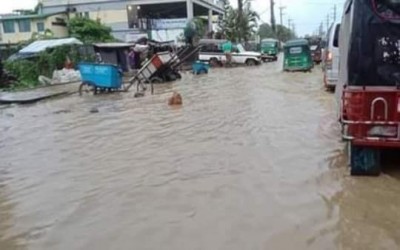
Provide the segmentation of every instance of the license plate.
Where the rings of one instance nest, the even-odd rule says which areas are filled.
[[[398,129],[397,127],[389,126],[374,126],[368,131],[368,135],[370,136],[377,137],[396,137],[397,135]]]

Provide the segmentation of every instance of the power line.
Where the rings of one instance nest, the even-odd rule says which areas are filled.
[[[274,33],[276,33],[276,25],[275,21],[274,6],[275,3],[274,0],[270,0],[270,4],[271,16],[271,26]]]

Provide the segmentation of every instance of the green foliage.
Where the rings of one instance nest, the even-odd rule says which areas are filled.
[[[52,39],[54,38],[54,34],[50,29],[46,29],[44,33],[33,32],[30,40],[32,42],[38,40],[47,40]]]
[[[204,36],[206,29],[205,21],[203,19],[199,18],[194,18],[193,20],[188,22],[184,30],[184,34],[183,34],[186,39],[193,38],[201,38]]]
[[[258,35],[259,35],[261,39],[268,38],[276,38],[276,34],[273,32],[272,28],[269,24],[265,23],[264,23],[259,26]]]
[[[81,54],[78,46],[62,46],[50,49],[49,49],[44,52],[40,53],[38,57],[29,59],[10,61],[5,61],[5,69],[14,75],[18,78],[18,83],[11,87],[13,91],[14,90],[26,88],[31,88],[39,85],[38,78],[41,74],[50,78],[51,78],[54,70],[58,68],[62,68],[66,61],[67,57],[75,64],[80,62],[85,61],[89,62],[94,61],[93,55],[89,55]]]
[[[256,29],[259,18],[258,14],[252,10],[250,0],[245,0],[243,6],[244,6],[242,14],[242,17],[240,17],[240,13],[238,9],[235,9],[231,6],[229,4],[225,5],[225,15],[223,20],[220,26],[220,28],[226,39],[237,42],[248,41],[256,34]]]
[[[39,70],[37,65],[35,62],[26,60],[19,60],[21,61],[16,61],[12,62],[6,61],[4,66],[6,70],[15,75],[19,77],[17,85],[11,86],[12,89],[26,88],[30,88],[36,86],[39,73]]]
[[[76,17],[71,19],[68,24],[69,33],[71,37],[75,37],[85,43],[106,42],[110,42],[115,40],[111,34],[111,28],[104,25],[99,22],[101,21],[90,20],[92,19]]]
[[[259,35],[261,39],[268,38],[275,38],[284,42],[285,42],[288,40],[295,38],[295,35],[291,30],[284,26],[278,25],[277,26],[277,33],[275,34],[272,29],[272,28],[269,24],[265,23],[264,23],[259,26],[258,35]]]

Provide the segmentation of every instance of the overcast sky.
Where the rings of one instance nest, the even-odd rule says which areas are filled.
[[[337,17],[340,18],[341,13],[345,0],[275,0],[276,4],[275,16],[278,24],[280,22],[279,11],[279,7],[280,5],[288,7],[284,11],[283,22],[286,26],[288,23],[288,17],[294,20],[297,33],[301,35],[313,33],[322,21],[324,22],[324,30],[326,27],[326,23],[327,15],[330,14],[332,21],[333,13],[333,8],[336,3],[338,12]],[[5,13],[11,12],[13,9],[28,8],[33,8],[37,2],[37,0],[0,0],[2,2],[0,12]],[[261,16],[262,21],[269,23],[270,19],[269,0],[253,0],[253,9],[257,11]],[[232,5],[236,7],[237,5],[237,0],[230,0]]]

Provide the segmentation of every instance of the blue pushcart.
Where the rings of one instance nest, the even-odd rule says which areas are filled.
[[[207,62],[197,61],[192,64],[192,70],[193,74],[197,74],[195,75],[202,74],[207,74],[209,70],[209,64]]]
[[[79,94],[81,95],[86,92],[94,92],[95,95],[98,92],[112,92],[125,91],[122,77],[123,75],[122,71],[115,65],[109,64],[82,63],[81,63],[79,66],[80,74],[81,72],[82,83],[79,88]]]

